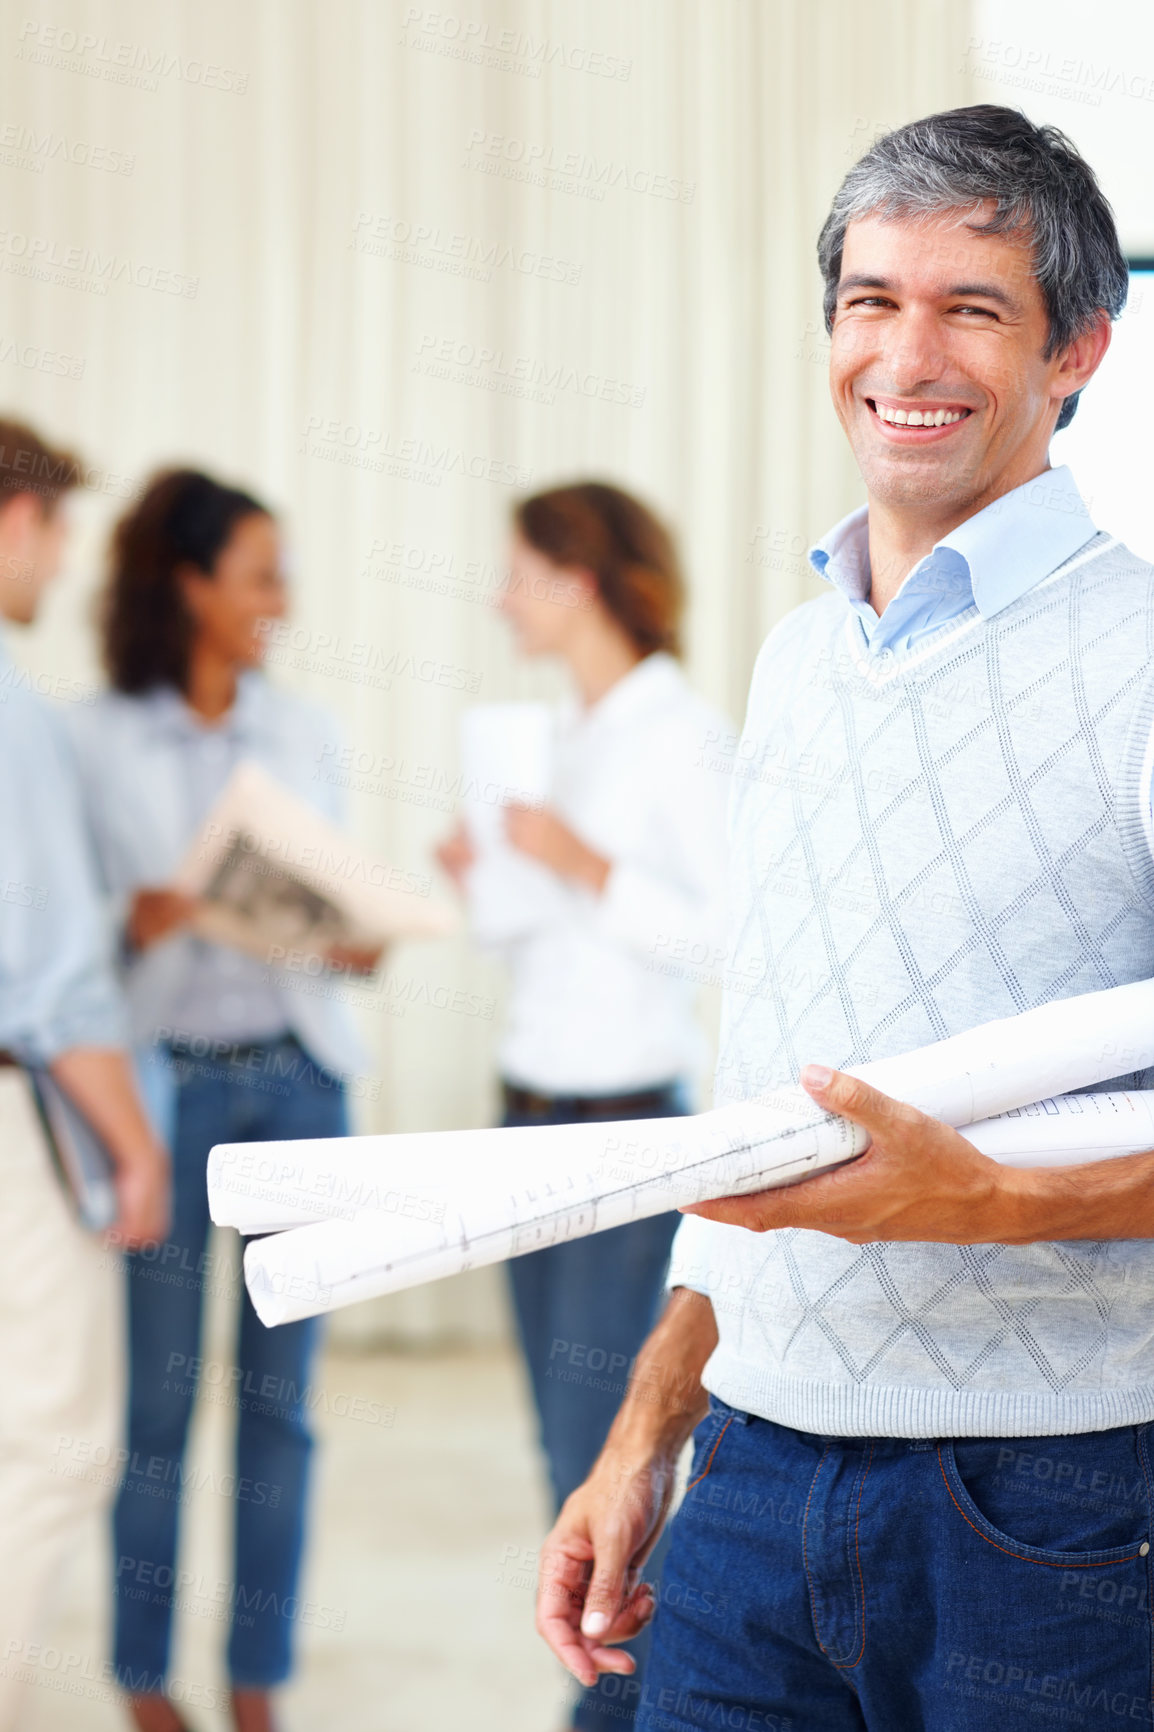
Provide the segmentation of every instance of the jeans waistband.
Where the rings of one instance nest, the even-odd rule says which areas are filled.
[[[232,1063],[245,1064],[255,1054],[271,1053],[288,1047],[299,1048],[301,1043],[293,1032],[287,1031],[262,1039],[231,1040],[206,1036],[187,1036],[178,1044],[170,1040],[162,1043],[175,1062],[210,1062],[222,1065]]]
[[[846,1454],[870,1452],[877,1456],[927,1452],[937,1449],[939,1445],[961,1441],[996,1442],[1012,1448],[1027,1440],[1024,1433],[991,1434],[977,1439],[970,1437],[960,1440],[952,1435],[927,1438],[875,1435],[842,1435],[810,1432],[732,1406],[710,1392],[710,1412],[719,1419],[771,1432],[780,1432],[814,1446],[843,1450]],[[1048,1434],[1055,1443],[1065,1438],[1104,1437],[1129,1431],[1136,1434],[1149,1430],[1148,1424],[1125,1425]]]

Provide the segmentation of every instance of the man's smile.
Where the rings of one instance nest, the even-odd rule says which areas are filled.
[[[973,409],[964,404],[939,400],[911,399],[906,400],[868,396],[863,399],[887,441],[899,445],[920,445],[937,442],[947,437],[971,416]]]

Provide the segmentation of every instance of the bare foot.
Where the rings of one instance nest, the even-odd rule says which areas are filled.
[[[270,1694],[263,1690],[234,1688],[231,1693],[233,1721],[238,1732],[275,1732],[275,1725],[272,1715]]]
[[[129,1708],[133,1722],[140,1732],[188,1732],[186,1724],[171,1701],[162,1692],[129,1696]]]

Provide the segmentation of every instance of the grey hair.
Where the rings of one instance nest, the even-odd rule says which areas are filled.
[[[893,219],[972,210],[992,202],[991,217],[968,225],[977,233],[1020,232],[1030,240],[1035,275],[1049,316],[1049,336],[1043,354],[1047,360],[1092,327],[1102,310],[1115,320],[1127,300],[1128,272],[1110,206],[1088,164],[1061,130],[1032,123],[1019,110],[991,105],[980,105],[933,114],[880,137],[845,176],[818,239],[818,258],[823,278],[826,331],[832,331],[846,232],[850,222],[871,214]],[[1079,392],[1064,401],[1056,426],[1061,430],[1074,416]]]

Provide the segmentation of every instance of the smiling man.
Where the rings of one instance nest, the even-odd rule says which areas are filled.
[[[636,1685],[620,1647],[654,1611],[636,1570],[659,1535],[681,1446],[698,1425],[690,1485],[672,1530],[638,1732],[737,1727],[743,1732],[974,1732],[1040,1711],[1088,1728],[1151,1720],[1151,1539],[1154,1532],[1154,1154],[1050,1173],[999,1168],[948,1129],[841,1073],[1054,998],[1153,976],[1154,570],[1094,526],[1067,470],[1049,468],[1048,446],[1103,357],[1128,283],[1111,213],[1089,168],[1063,136],[1005,108],[976,107],[933,116],[881,138],[844,180],[818,243],[831,339],[831,393],[869,495],[810,555],[831,593],[793,612],[764,644],[755,672],[731,815],[733,978],[760,983],[726,1002],[717,1097],[735,1101],[801,1078],[815,1100],[867,1127],[872,1146],[858,1162],[794,1188],[700,1206],[677,1236],[668,1310],[644,1349],[602,1458],[560,1515],[543,1558],[538,1627],[577,1678],[623,1700]]]

